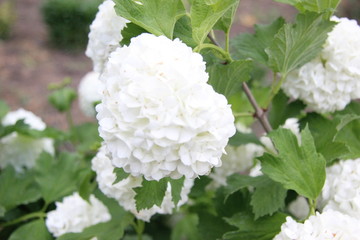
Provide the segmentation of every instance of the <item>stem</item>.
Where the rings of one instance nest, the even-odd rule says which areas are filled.
[[[5,223],[1,225],[0,225],[1,227],[5,227],[13,225],[30,219],[35,218],[42,218],[46,217],[46,213],[42,212],[33,212],[35,213],[31,213],[20,217],[16,219],[9,222]]]
[[[253,117],[254,113],[248,112],[241,112],[239,113],[234,113],[232,114],[236,117]]]
[[[137,240],[142,240],[142,235],[144,231],[145,227],[145,223],[142,221],[138,219],[137,218],[136,223],[134,222],[132,222],[132,226],[133,226],[137,234]]]
[[[308,199],[309,205],[310,205],[310,209],[307,217],[306,218],[307,220],[310,216],[315,215],[316,205],[317,201],[316,200]]]
[[[230,44],[230,27],[229,29],[226,33],[225,46],[225,51],[229,53],[230,47],[229,48]]]
[[[68,125],[68,128],[71,129],[74,127],[73,119],[71,111],[71,109],[70,109],[66,111],[66,117]]]
[[[259,121],[263,127],[266,132],[268,133],[272,131],[272,128],[267,118],[265,113],[258,105],[256,101],[249,88],[245,82],[243,82],[242,85],[243,89],[249,100],[255,111],[255,116]]]
[[[199,52],[203,49],[210,48],[208,49],[213,49],[220,53],[229,63],[233,61],[229,53],[225,51],[220,47],[217,45],[207,43],[203,43],[203,44],[197,46],[194,50],[195,52]]]

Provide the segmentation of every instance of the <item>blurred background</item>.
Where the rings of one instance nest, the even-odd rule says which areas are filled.
[[[8,103],[13,111],[21,107],[33,112],[42,118],[48,125],[62,129],[66,127],[66,118],[51,107],[47,100],[49,93],[48,84],[62,82],[65,78],[73,80],[71,84],[76,89],[83,75],[92,70],[92,62],[84,54],[87,43],[87,37],[89,26],[94,18],[101,0],[0,0],[0,99]],[[289,20],[293,18],[297,11],[290,6],[274,2],[273,0],[241,0],[238,13],[232,29],[232,37],[242,32],[252,32],[253,24],[269,23],[277,17],[282,16]],[[343,0],[337,15],[360,19],[360,0]],[[79,110],[76,101],[73,107],[73,115],[77,123],[92,120],[86,118]]]

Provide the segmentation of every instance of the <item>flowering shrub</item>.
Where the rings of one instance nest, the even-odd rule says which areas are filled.
[[[47,125],[32,113],[22,110],[11,112],[5,102],[0,102],[0,239],[70,240],[75,239],[105,240],[110,239],[232,240],[243,239],[262,240],[299,239],[357,239],[359,235],[359,168],[360,150],[359,55],[359,28],[355,21],[333,16],[340,0],[301,1],[277,0],[284,4],[291,4],[300,11],[292,23],[280,18],[267,25],[256,25],[254,34],[244,33],[230,39],[230,29],[238,7],[242,7],[238,0],[136,0],[106,0],[100,6],[95,20],[90,26],[89,40],[86,54],[93,62],[93,71],[84,77],[77,92],[65,81],[51,86],[50,103],[67,117],[69,128],[62,131]],[[93,118],[93,122],[74,125],[71,107],[77,96],[83,113]],[[262,79],[259,68],[266,70],[273,79]],[[218,34],[224,34],[225,41],[218,43]]]

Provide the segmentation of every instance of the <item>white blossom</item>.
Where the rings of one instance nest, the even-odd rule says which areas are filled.
[[[282,86],[283,90],[287,95],[296,99],[300,99],[306,103],[312,109],[320,113],[332,112],[344,109],[347,104],[352,100],[360,97],[360,28],[355,20],[350,20],[346,18],[340,18],[332,17],[332,20],[338,23],[328,35],[328,37],[319,56],[299,69],[291,72]]]
[[[163,200],[163,201],[160,207],[155,205],[149,209],[143,209],[137,212],[135,198],[136,193],[133,188],[142,187],[142,177],[135,177],[130,175],[126,178],[115,184],[113,184],[116,179],[115,173],[113,173],[114,169],[106,149],[106,146],[102,146],[96,156],[92,160],[92,168],[97,174],[96,180],[97,180],[100,190],[107,196],[113,198],[118,201],[121,206],[135,215],[135,217],[144,221],[149,221],[152,216],[157,213],[162,214],[170,214],[176,206],[172,200],[171,190],[171,186],[169,183]],[[183,187],[181,191],[181,199],[177,205],[179,207],[188,201],[188,196],[194,181],[190,179],[185,179]]]
[[[27,168],[31,168],[35,166],[36,160],[41,152],[45,151],[51,154],[54,154],[54,149],[53,140],[49,138],[41,138],[37,139],[14,132],[0,139],[0,168],[4,168],[8,165],[12,165],[17,172],[22,172],[24,167]],[[26,124],[28,124],[31,129],[42,131],[46,128],[46,124],[37,116],[31,112],[20,108],[18,110],[10,112],[4,117],[2,121],[2,125],[6,126],[13,125],[19,120],[23,119]]]
[[[200,54],[194,52],[178,39],[171,40],[163,36],[157,37],[150,34],[142,34],[132,40],[130,45],[117,49],[111,55],[101,79],[105,84],[105,88],[102,103],[96,106],[100,135],[104,140],[111,154],[113,164],[134,176],[143,176],[148,180],[158,180],[165,177],[170,177],[176,179],[181,177],[192,178],[209,173],[212,167],[221,165],[220,159],[228,140],[235,132],[234,117],[225,97],[215,92],[208,83],[208,75],[205,70],[205,63]]]
[[[324,185],[319,203],[320,207],[325,210],[332,209],[357,218],[360,218],[360,158],[353,160],[343,160],[327,168],[326,173],[326,180]]]
[[[124,28],[129,21],[119,16],[117,16],[114,8],[115,4],[112,0],[106,0],[99,6],[99,10],[94,20],[90,26],[89,40],[88,45],[86,51],[87,56],[92,59],[93,63],[94,71],[100,73],[103,71],[105,63],[106,63],[111,52],[120,46],[120,42],[123,38],[121,34],[122,29]]]
[[[294,220],[290,217],[286,217],[286,221],[281,227],[281,232],[275,236],[274,240],[354,240],[359,238],[360,234],[360,221],[357,219],[341,213],[334,211],[330,210],[320,214],[319,212],[312,216],[303,223],[299,223]]]
[[[95,104],[99,102],[100,102],[101,98],[102,87],[103,85],[99,78],[100,74],[96,72],[93,71],[88,73],[84,76],[80,82],[78,90],[79,100],[79,104],[80,108],[85,115],[90,117],[94,117],[96,115],[95,108]]]
[[[90,203],[81,198],[77,192],[76,192],[71,195],[66,197],[60,202],[56,202],[56,209],[47,213],[46,225],[49,231],[56,237],[58,237],[66,233],[77,233],[82,232],[86,228],[99,223],[108,221],[112,218],[106,206],[92,194],[89,199]]]

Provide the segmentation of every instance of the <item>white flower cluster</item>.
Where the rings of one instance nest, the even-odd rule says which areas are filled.
[[[106,148],[104,145],[92,160],[92,169],[96,172],[97,176],[96,179],[102,192],[109,197],[116,199],[122,207],[134,214],[136,218],[146,221],[149,221],[152,216],[157,213],[164,214],[171,214],[175,206],[172,200],[171,191],[171,186],[169,183],[162,203],[160,207],[155,205],[149,209],[145,209],[138,211],[136,209],[135,197],[136,193],[133,189],[142,185],[142,177],[135,177],[130,175],[125,179],[115,184],[113,184],[116,179],[116,176],[113,172],[114,168],[108,155],[106,152]],[[190,179],[185,179],[183,187],[181,191],[181,199],[177,206],[181,206],[188,201],[188,196],[194,181]]]
[[[45,151],[53,155],[54,151],[53,140],[49,138],[36,139],[26,136],[14,132],[0,139],[0,168],[4,168],[8,165],[12,165],[17,172],[22,172],[24,167],[26,168],[30,168],[34,167],[36,160],[41,152]],[[13,125],[19,120],[23,119],[25,123],[29,125],[31,129],[42,131],[46,128],[46,124],[37,116],[31,112],[23,109],[19,109],[16,111],[10,112],[4,117],[2,121],[2,125],[6,126]]]
[[[357,219],[341,213],[335,211],[329,210],[322,213],[317,213],[309,218],[303,223],[299,223],[294,220],[290,217],[286,217],[286,221],[281,227],[281,232],[276,236],[275,236],[274,240],[341,240],[352,240],[359,239],[360,233],[360,221]]]
[[[105,88],[102,103],[97,106],[99,125],[99,132],[112,156],[112,161],[115,166],[123,169],[134,176],[143,176],[148,180],[158,180],[165,177],[170,177],[176,179],[181,177],[192,178],[209,173],[212,167],[221,165],[220,159],[228,140],[235,132],[234,119],[231,109],[224,96],[215,92],[208,83],[208,75],[205,70],[205,63],[200,54],[192,52],[191,48],[187,46],[178,39],[171,40],[163,36],[157,37],[153,35],[144,33],[132,39],[130,45],[118,49],[112,53],[104,71],[100,78],[105,83]]]
[[[325,210],[332,209],[357,218],[360,218],[360,158],[353,160],[343,160],[327,168],[327,172],[325,184],[323,188],[319,204],[321,208]]]
[[[88,73],[84,76],[80,82],[78,90],[79,100],[79,104],[80,108],[85,115],[90,117],[94,117],[96,114],[95,109],[95,105],[96,103],[101,101],[102,82],[101,82],[99,78],[100,74],[96,72],[93,71]]]
[[[56,237],[58,237],[66,233],[75,233],[82,232],[86,228],[93,225],[103,222],[109,221],[112,218],[106,206],[94,196],[92,194],[89,199],[90,203],[81,198],[77,192],[72,195],[68,196],[64,198],[62,202],[56,202],[56,209],[47,213],[46,225],[49,231]]]
[[[106,0],[99,6],[99,10],[94,20],[90,26],[89,40],[88,45],[86,51],[87,56],[92,59],[94,67],[94,71],[100,73],[103,71],[105,63],[106,63],[110,53],[120,46],[120,42],[123,38],[121,34],[122,29],[124,28],[129,21],[119,16],[117,16],[114,8],[115,4],[112,0]]]
[[[346,18],[340,18],[332,17],[332,20],[338,22],[332,31],[328,34],[328,38],[321,53],[317,58],[306,64],[299,69],[291,72],[282,86],[282,88],[287,95],[296,99],[300,99],[306,103],[310,108],[320,113],[332,112],[344,109],[347,104],[352,100],[360,97],[360,28],[355,20],[350,20]]]

